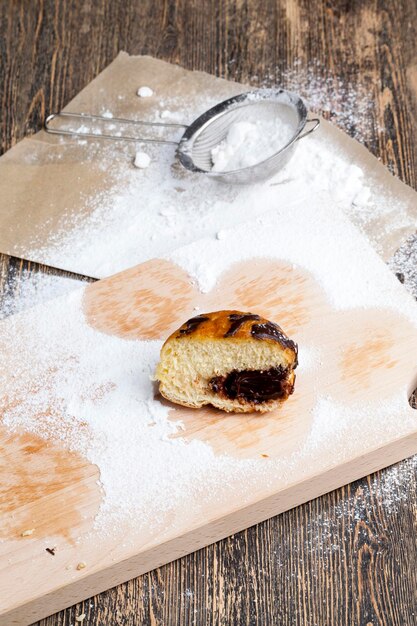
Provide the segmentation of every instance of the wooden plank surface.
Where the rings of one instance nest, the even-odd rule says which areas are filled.
[[[359,116],[353,116],[349,131],[364,140],[366,146],[406,182],[417,187],[417,154],[413,134],[417,120],[416,1],[403,0],[394,4],[388,0],[345,2],[264,0],[241,2],[156,1],[96,2],[19,2],[0,0],[1,149],[7,149],[26,133],[37,129],[46,110],[59,109],[114,58],[119,49],[152,55],[229,78],[256,83],[255,76],[290,87],[293,74],[312,67],[325,94],[320,98],[334,110],[351,106],[347,93],[365,91],[372,94],[371,105]],[[153,572],[41,622],[42,626],[77,624],[76,617],[85,614],[84,624],[164,624],[312,624],[412,625],[416,622],[417,604],[416,544],[417,462],[413,458],[383,472],[314,501]],[[1,284],[4,290],[13,266],[20,268],[19,262],[3,257]],[[349,127],[349,118],[329,114],[337,122]],[[15,293],[19,298],[19,281],[14,279]]]

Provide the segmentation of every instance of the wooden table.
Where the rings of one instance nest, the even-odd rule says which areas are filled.
[[[27,134],[38,129],[46,112],[59,109],[113,59],[121,48],[133,54],[147,54],[240,81],[279,83],[291,88],[297,76],[315,78],[326,115],[364,142],[390,169],[411,186],[417,188],[417,144],[414,139],[417,119],[417,0],[339,0],[205,0],[94,0],[0,0],[0,89],[1,151],[6,150]],[[40,622],[38,626],[101,625],[225,625],[410,626],[417,623],[417,456],[158,569]],[[19,277],[22,271],[55,273],[64,276],[68,274],[1,255],[0,260],[0,293],[10,292],[19,300]],[[368,94],[369,107],[361,107],[361,94]],[[353,109],[354,114],[350,120],[342,111]],[[75,619],[85,613],[84,623]]]

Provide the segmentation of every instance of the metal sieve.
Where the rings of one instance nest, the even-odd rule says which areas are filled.
[[[153,122],[66,112],[55,113],[48,116],[45,121],[45,130],[49,133],[54,134],[145,143],[173,144],[177,146],[176,155],[182,166],[193,172],[198,172],[227,183],[246,184],[269,178],[285,165],[292,156],[297,141],[314,131],[321,124],[318,118],[307,119],[307,110],[301,98],[295,94],[284,90],[260,89],[237,95],[216,105],[201,115],[189,126],[177,123]],[[277,151],[267,158],[258,163],[239,169],[224,171],[213,171],[212,150],[225,139],[231,126],[236,123],[250,120],[263,121],[272,121],[278,117],[284,121],[293,131],[289,140],[283,145],[277,146]],[[179,142],[172,139],[86,132],[56,127],[54,123],[58,118],[75,119],[93,123],[98,122],[156,128],[186,128]],[[305,131],[306,124],[313,125]]]

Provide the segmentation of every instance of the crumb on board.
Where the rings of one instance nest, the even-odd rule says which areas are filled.
[[[34,533],[35,529],[33,528],[31,529],[27,529],[21,532],[21,537],[25,537],[30,536]]]
[[[86,614],[84,613],[80,615],[75,618],[76,622],[81,623],[85,620],[86,616]]]
[[[267,454],[263,454],[265,453],[261,454],[261,457],[265,458],[269,458],[269,455]]]
[[[77,564],[76,568],[78,571],[84,569],[86,567],[86,563],[82,561]]]

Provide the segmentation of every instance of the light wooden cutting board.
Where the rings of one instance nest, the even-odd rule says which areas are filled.
[[[298,205],[282,207],[259,220],[227,232],[223,238],[204,240],[99,282],[78,293],[6,320],[0,326],[0,409],[2,418],[0,468],[0,625],[28,623],[417,452],[417,418],[407,401],[417,376],[417,306],[347,219],[323,197],[316,205],[306,199]],[[91,457],[89,445],[96,432],[84,408],[96,403],[123,428],[133,402],[141,393],[139,381],[148,393],[152,383],[145,376],[147,347],[159,349],[161,341],[183,321],[199,312],[230,308],[258,312],[278,322],[299,343],[300,357],[295,393],[280,410],[264,415],[226,415],[210,409],[188,410],[165,405],[166,419],[182,420],[184,429],[155,444],[152,425],[142,424],[140,410],[136,418],[144,434],[138,444],[137,459],[145,457],[150,444],[158,446],[149,468],[139,474],[134,462],[128,469],[135,480],[159,487],[146,503],[133,502],[129,487],[120,480],[117,517],[106,526],[106,467],[98,467],[76,449]],[[159,466],[168,451],[185,451],[191,462],[178,479],[175,463],[164,473]],[[127,508],[137,505],[138,515],[124,515],[124,493]],[[119,447],[113,453],[124,463],[124,451]],[[63,390],[55,384],[59,375],[65,383]],[[162,409],[157,396],[151,407]],[[154,475],[161,474],[161,483],[156,486]],[[85,387],[84,371],[92,378]],[[200,454],[206,459],[201,472]],[[45,548],[56,548],[54,556]]]

